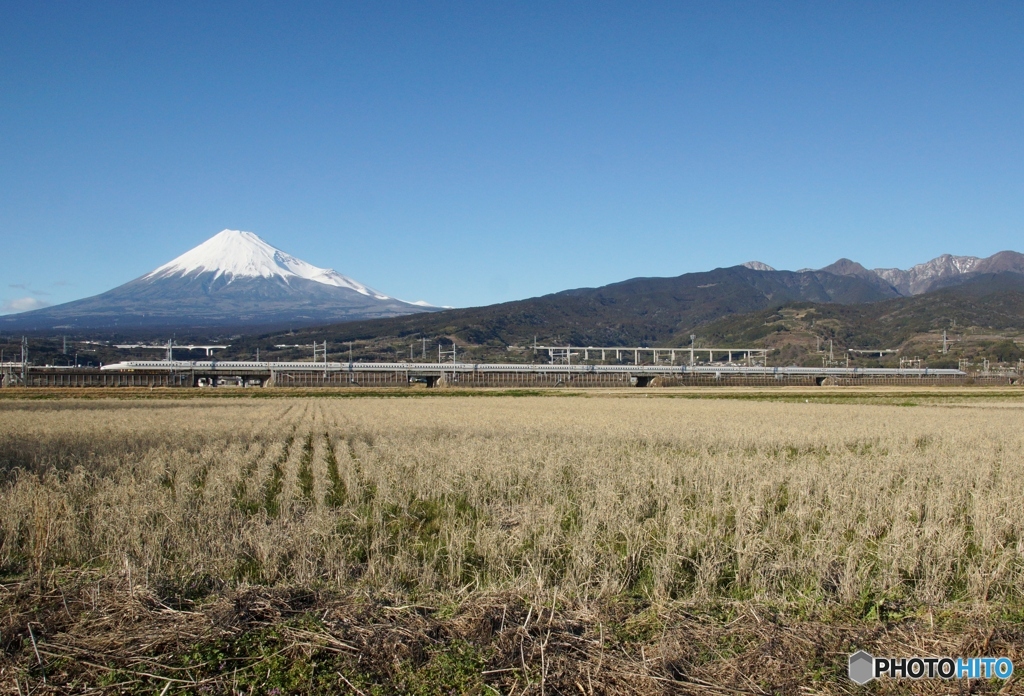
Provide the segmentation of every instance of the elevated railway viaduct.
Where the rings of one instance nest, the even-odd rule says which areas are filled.
[[[4,386],[75,387],[96,386],[193,387],[256,386],[275,387],[406,387],[413,385],[467,387],[627,387],[715,385],[776,386],[879,384],[925,385],[964,384],[968,374],[956,369],[823,367],[775,367],[728,365],[629,365],[480,363],[349,362],[191,361],[157,360],[149,361],[128,361],[104,366],[100,369],[28,368],[24,371],[10,370],[3,375]],[[1005,377],[996,383],[1007,384]]]

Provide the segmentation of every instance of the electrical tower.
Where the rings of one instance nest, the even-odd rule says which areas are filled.
[[[444,356],[451,355],[451,362],[454,364],[456,361],[456,345],[453,340],[451,350],[446,351],[442,350],[442,346],[439,342],[438,347],[438,363],[442,363],[444,360]]]
[[[313,361],[318,363],[318,357],[322,357],[322,362],[327,363],[327,343],[325,340],[321,345],[314,341],[313,344]]]

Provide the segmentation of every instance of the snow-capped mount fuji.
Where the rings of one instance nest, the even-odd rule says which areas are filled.
[[[242,278],[278,278],[288,283],[293,279],[304,279],[331,286],[350,289],[367,296],[382,300],[393,299],[331,269],[320,268],[292,256],[270,245],[252,232],[225,229],[205,242],[143,276],[141,280],[155,280],[213,273],[213,282],[224,276],[227,284]]]
[[[172,327],[191,328],[293,326],[397,316],[440,309],[423,302],[408,302],[393,298],[335,270],[317,267],[272,246],[251,231],[223,230],[198,246],[137,279],[99,295],[56,306],[0,318],[0,328],[29,330],[118,329]]]

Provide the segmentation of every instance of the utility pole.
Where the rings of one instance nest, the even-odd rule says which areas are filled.
[[[695,362],[694,352],[695,344],[695,335],[691,334],[690,337],[691,342],[690,349],[690,366],[693,367]]]
[[[426,358],[426,339],[424,335],[421,339],[422,343],[422,358],[425,362]]]
[[[948,348],[947,333],[945,329],[943,331],[943,335],[942,342],[943,340],[942,351],[943,355],[948,353]]]
[[[28,358],[28,346],[27,337],[23,336],[22,339],[21,360],[22,374],[22,386],[27,386],[27,371],[26,367]]]

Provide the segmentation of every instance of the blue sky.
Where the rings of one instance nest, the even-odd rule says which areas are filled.
[[[90,296],[137,277],[226,228],[249,230],[310,263],[334,268],[394,296],[456,306],[485,304],[643,276],[667,276],[759,259],[779,268],[821,267],[844,255],[871,267],[908,266],[946,252],[983,256],[1024,244],[1024,3],[428,3],[67,3],[7,1],[0,6],[0,306],[8,310]]]

